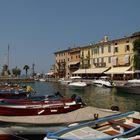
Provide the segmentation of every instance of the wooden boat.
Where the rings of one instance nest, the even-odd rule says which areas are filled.
[[[21,87],[20,87],[16,86],[18,87],[14,87],[10,88],[12,87],[7,87],[0,89],[0,97],[4,98],[11,97],[28,96],[27,95],[31,94],[29,93],[34,93],[34,91],[32,87],[31,86]]]
[[[57,105],[61,106],[59,105],[64,105],[69,104],[76,101],[76,102],[80,102],[84,104],[84,103],[81,98],[82,97],[75,95],[77,94],[72,94],[74,95],[70,98],[65,98],[58,92],[55,93],[50,95],[38,96],[32,96],[32,95],[28,97],[28,96],[24,98],[19,98],[15,99],[14,97],[14,99],[8,98],[9,99],[5,98],[0,98],[0,106],[4,107],[5,106],[11,107],[11,106],[15,107],[24,108],[29,106],[32,107],[32,106],[34,107],[35,105],[38,106],[46,105],[51,106]]]
[[[6,99],[2,98],[4,99],[0,99],[0,107],[5,107],[18,108],[16,107],[20,108],[33,107],[37,106],[35,107],[46,106],[44,107],[50,106],[48,107],[52,106],[57,105],[55,106],[60,106],[69,104],[73,104],[74,101],[74,104],[76,100],[77,101],[77,100],[69,98],[70,99],[64,98],[48,98],[41,100],[33,100],[26,98],[28,99]]]
[[[0,107],[0,115],[13,116],[22,116],[39,115],[44,115],[57,114],[69,112],[80,108],[83,107],[83,104],[80,102],[77,103],[76,101],[71,99],[72,100],[50,100],[41,102],[41,101],[31,101],[24,102],[24,101],[13,103],[15,102],[10,101],[5,103],[6,102],[1,102]]]
[[[25,96],[27,96],[30,92],[27,91],[22,89],[21,90],[17,90],[12,89],[8,90],[0,90],[0,97],[4,98],[11,97]]]
[[[129,112],[112,116],[106,117],[92,121],[90,121],[85,123],[77,124],[74,125],[74,124],[67,128],[56,132],[51,133],[47,133],[46,138],[45,136],[44,140],[52,139],[71,140],[82,140],[80,139],[89,140],[111,140],[115,138],[128,137],[136,135],[140,132],[140,113],[135,111],[131,111],[133,112]]]
[[[140,140],[140,135],[136,135],[136,136],[125,138],[116,138],[112,140]]]

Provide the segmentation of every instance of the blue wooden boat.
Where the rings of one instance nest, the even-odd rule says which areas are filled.
[[[55,132],[49,132],[44,139],[45,140],[53,139],[64,140],[82,140],[80,139],[87,140],[112,140],[116,138],[132,137],[133,136],[137,135],[140,131],[140,113],[135,111],[131,111],[133,112],[129,112],[111,116],[95,120],[79,124],[73,125],[65,129]]]

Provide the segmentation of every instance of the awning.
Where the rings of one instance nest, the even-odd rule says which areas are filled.
[[[104,73],[107,74],[123,74],[127,72],[125,71],[127,71],[132,67],[114,67],[112,68],[106,72]]]
[[[74,72],[73,74],[100,74],[104,72],[108,69],[110,68],[94,68],[92,69],[80,69]]]
[[[81,74],[86,73],[86,70],[84,69],[79,69],[76,71],[72,73],[75,74]]]
[[[110,68],[95,68],[93,69],[89,69],[89,72],[93,74],[100,74],[104,72]]]
[[[75,65],[79,63],[81,63],[77,61],[75,62],[71,62],[67,65]]]

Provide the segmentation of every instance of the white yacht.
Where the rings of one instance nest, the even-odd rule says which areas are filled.
[[[75,77],[71,77],[69,78],[73,81],[67,85],[70,87],[73,88],[79,88],[87,86],[86,82],[82,81],[82,77],[78,76],[73,76]]]
[[[114,85],[112,81],[110,80],[109,79],[107,76],[103,76],[98,79],[93,80],[93,85],[99,86],[102,87],[111,87],[109,88],[114,87]]]
[[[86,82],[80,81],[76,81],[75,82],[71,82],[71,83],[67,85],[70,87],[83,87],[87,86]]]

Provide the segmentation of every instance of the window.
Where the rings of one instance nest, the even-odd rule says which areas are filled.
[[[108,57],[108,63],[111,63],[111,57]]]
[[[94,57],[93,62],[93,64],[96,62]]]
[[[104,58],[101,58],[101,63],[104,63]]]
[[[111,51],[111,45],[109,45],[108,48],[108,53],[112,52]]]
[[[125,52],[129,51],[130,50],[130,46],[128,45],[126,45],[125,48]]]
[[[97,63],[99,63],[99,58],[97,58]]]
[[[105,47],[101,46],[101,51],[102,55],[104,52],[104,48]]]
[[[95,54],[99,54],[99,47],[95,47],[93,50],[94,55]]]
[[[117,53],[118,51],[118,47],[115,47],[114,49],[114,53]]]

